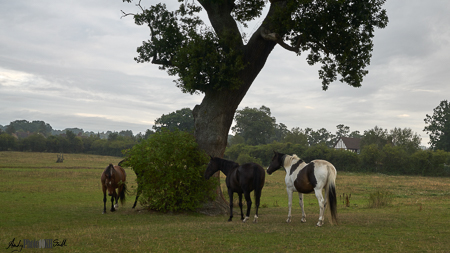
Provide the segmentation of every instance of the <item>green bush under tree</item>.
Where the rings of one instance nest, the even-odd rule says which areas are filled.
[[[141,142],[126,152],[127,159],[124,165],[131,167],[138,174],[137,181],[143,190],[140,200],[142,205],[150,209],[165,212],[172,211],[196,210],[206,199],[215,197],[211,195],[217,182],[213,180],[205,180],[203,176],[206,166],[209,161],[209,157],[202,151],[198,147],[193,136],[189,133],[176,130],[174,131],[167,131],[163,130],[152,135],[152,137]]]

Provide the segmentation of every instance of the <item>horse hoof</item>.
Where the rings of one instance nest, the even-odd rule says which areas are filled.
[[[244,224],[249,218],[250,217],[246,217],[242,220],[243,222]]]
[[[317,227],[321,227],[322,226],[322,222],[320,220],[316,225]]]
[[[306,219],[301,219],[301,221],[302,223],[306,223]]]

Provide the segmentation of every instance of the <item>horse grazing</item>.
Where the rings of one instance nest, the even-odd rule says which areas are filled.
[[[299,201],[302,211],[302,217],[301,222],[306,222],[306,215],[304,211],[303,197],[303,193],[307,194],[314,191],[318,201],[320,209],[319,220],[316,226],[322,226],[324,219],[324,211],[327,205],[327,198],[329,202],[332,220],[336,223],[336,210],[337,204],[335,188],[335,181],[337,173],[335,167],[330,163],[324,160],[314,160],[307,164],[294,154],[293,156],[275,152],[270,165],[266,171],[270,175],[281,167],[284,167],[286,174],[285,181],[287,190],[289,211],[286,222],[291,222],[291,217],[292,196],[294,191],[299,193]],[[325,198],[322,196],[322,191],[325,187]]]
[[[113,213],[118,206],[118,201],[119,197],[122,205],[124,204],[125,198],[125,193],[127,189],[125,184],[126,180],[126,172],[122,167],[109,164],[103,172],[101,178],[103,194],[104,198],[103,197],[104,207],[103,213],[106,213],[106,190],[108,190],[108,195],[111,196],[111,207],[110,211]],[[116,193],[116,189],[118,189],[118,193]],[[116,203],[114,206],[114,199]]]
[[[220,170],[226,175],[226,185],[227,185],[230,204],[230,216],[228,221],[232,221],[233,215],[233,193],[237,191],[239,198],[239,205],[241,212],[241,220],[245,223],[249,218],[252,203],[250,194],[253,190],[256,203],[256,213],[253,222],[257,223],[258,215],[258,211],[260,203],[261,192],[265,181],[265,171],[260,165],[253,163],[247,163],[240,166],[238,163],[215,157],[211,157],[210,161],[204,175],[205,179],[209,179],[213,174]],[[242,195],[243,193],[247,203],[247,208],[246,217],[243,216],[242,203]]]

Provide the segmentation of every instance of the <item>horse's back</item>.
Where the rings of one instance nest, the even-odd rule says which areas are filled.
[[[327,170],[335,175],[337,174],[336,168],[335,168],[333,164],[325,160],[322,160],[319,159],[311,161],[314,162],[316,168],[326,168]]]
[[[241,186],[247,185],[246,186],[251,188],[251,192],[255,187],[256,189],[256,183],[258,183],[258,187],[261,189],[263,187],[265,180],[265,171],[263,167],[258,164],[254,163],[247,163],[242,165],[238,168],[239,178]]]
[[[337,173],[337,171],[333,164],[325,160],[323,160],[317,159],[319,160],[314,160],[310,163],[314,163],[315,167],[315,175],[319,180],[320,176],[322,178],[324,182],[328,182],[329,180],[334,181],[335,181]]]
[[[116,165],[115,167],[114,165],[114,169],[119,172],[121,173],[121,179],[124,183],[126,180],[126,171],[120,166]]]

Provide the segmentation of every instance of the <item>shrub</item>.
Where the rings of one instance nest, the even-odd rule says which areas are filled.
[[[360,167],[360,162],[359,155],[353,152],[345,150],[332,150],[328,155],[327,160],[333,164],[338,171],[342,171],[353,172],[359,171]]]
[[[308,163],[312,161],[313,160],[318,159],[327,160],[329,156],[329,155],[333,150],[325,145],[324,143],[321,143],[310,147],[305,151],[303,156],[301,156],[298,154],[296,154],[306,162]]]
[[[236,162],[242,165],[242,164],[249,163],[255,163],[261,165],[262,165],[261,160],[257,158],[256,158],[244,153],[241,153],[238,158],[235,162]]]
[[[370,144],[372,145],[367,145],[362,148],[360,156],[363,171],[370,172],[379,172],[380,169],[381,171],[381,162],[384,157],[384,153],[379,150],[377,144]]]
[[[174,131],[163,131],[155,133],[149,138],[136,145],[131,149],[126,151],[127,159],[125,165],[133,168],[138,176],[137,181],[143,190],[142,195],[144,200],[142,204],[150,209],[166,212],[171,211],[194,210],[200,206],[207,199],[213,197],[214,192],[213,190],[217,183],[215,180],[206,180],[202,177],[206,166],[210,158],[202,151],[198,147],[193,136],[186,132],[176,130]]]

